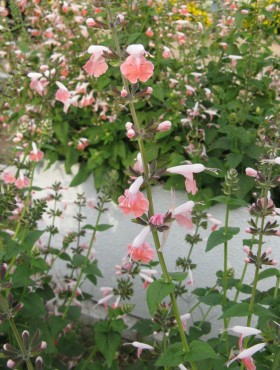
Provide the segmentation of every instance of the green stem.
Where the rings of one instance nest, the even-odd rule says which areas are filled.
[[[210,306],[202,318],[202,319],[199,324],[198,327],[200,330],[207,317],[213,308],[213,306]]]
[[[198,307],[201,303],[199,300],[188,312],[191,313]],[[212,292],[214,290],[215,290],[218,285],[219,284],[215,284],[205,295],[206,296]]]
[[[24,203],[24,206],[22,212],[21,212],[19,221],[18,221],[16,229],[12,239],[15,240],[17,237],[20,231],[21,227],[21,221],[24,217],[29,206],[30,200],[31,200],[32,190],[33,181],[34,177],[34,173],[36,164],[34,163],[32,167],[31,174],[30,182],[28,190],[28,193]],[[12,268],[16,260],[17,256],[14,256],[8,266],[7,273],[5,274],[9,275]],[[23,239],[25,234],[24,234],[21,239],[22,241]]]
[[[143,140],[139,135],[138,140],[139,149],[141,156],[144,168],[144,174],[147,185],[146,187],[148,202],[149,200],[149,209],[148,214],[150,218],[154,213],[153,201],[152,194],[151,186],[148,180],[149,178],[149,167],[146,158],[145,150]],[[174,293],[171,293],[170,296],[172,306],[174,314],[183,346],[185,352],[189,352],[190,350],[180,316],[180,314],[177,303],[176,298]],[[160,247],[161,247],[157,231],[153,229],[152,233],[158,257],[163,274],[165,282],[170,283],[171,281],[162,252],[161,253]],[[106,5],[109,20],[111,27],[113,40],[119,56],[121,56],[121,51],[119,42],[116,31],[113,25],[113,18],[111,12],[110,5],[110,1],[106,1]],[[136,112],[132,96],[130,94],[129,105],[130,110],[132,117],[133,123],[135,126],[137,132],[140,132],[140,126]],[[122,76],[123,85],[128,93],[130,91],[128,81]],[[190,362],[192,370],[198,370],[194,362]]]
[[[280,367],[280,348],[278,345],[277,351],[276,351],[273,363],[272,370],[278,370]]]
[[[9,318],[8,320],[12,330],[17,342],[21,352],[23,358],[26,363],[27,367],[28,370],[34,370],[33,366],[31,362],[30,358],[26,357],[28,356],[28,354],[25,348],[21,337],[18,331],[14,321],[13,318]],[[9,312],[9,307],[7,302],[1,292],[0,295],[0,304],[5,312]]]
[[[259,237],[258,249],[257,254],[257,261],[253,284],[251,297],[249,307],[249,314],[247,320],[247,326],[250,326],[252,318],[254,307],[255,298],[257,289],[258,277],[260,269],[260,260],[262,252],[263,238],[263,233],[265,220],[265,216],[262,216],[261,227],[261,231]]]
[[[227,240],[224,244],[224,261],[223,282],[223,304],[222,302],[223,311],[225,311],[227,303],[227,275],[228,265],[227,267],[228,261],[228,244]],[[228,327],[228,319],[224,317],[224,328],[225,332],[226,348],[228,354],[229,352],[229,341],[227,329]],[[225,225],[224,232],[226,235],[228,231],[229,219],[229,206],[227,203],[226,209],[225,220]]]
[[[93,244],[95,239],[97,227],[99,223],[103,209],[104,202],[102,201],[98,214],[95,224],[94,228],[86,256],[84,261],[81,267],[81,271],[80,272],[73,290],[70,298],[68,302],[65,310],[63,315],[63,319],[67,318],[66,317],[72,302],[76,294],[77,289],[79,288],[80,284],[84,271],[84,269],[88,263],[88,261]]]
[[[277,275],[276,286],[275,284],[274,295],[274,299],[277,299],[278,295],[278,293],[280,282],[280,274],[278,277]]]
[[[97,352],[97,348],[98,347],[94,346],[89,356],[86,360],[82,368],[80,369],[83,370],[88,370],[88,366],[90,362],[96,353]]]

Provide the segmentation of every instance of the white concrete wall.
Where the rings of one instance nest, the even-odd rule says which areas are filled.
[[[127,244],[132,242],[133,238],[140,232],[142,226],[131,223],[130,218],[123,215],[115,204],[111,203],[109,207],[109,211],[102,216],[101,223],[108,223],[115,226],[109,230],[98,234],[94,246],[99,266],[104,276],[99,280],[97,288],[90,284],[86,284],[87,291],[92,293],[97,301],[101,296],[98,288],[102,286],[115,286],[115,265],[120,263],[121,259],[126,255]],[[189,309],[196,301],[195,297],[191,294],[191,290],[197,287],[213,286],[216,281],[216,270],[222,270],[223,262],[223,248],[221,244],[206,254],[205,249],[209,231],[202,231],[203,241],[193,250],[192,261],[197,264],[197,269],[193,272],[194,278],[194,286],[190,288],[190,293],[186,300],[180,302],[180,310],[182,314],[187,313]],[[60,236],[55,239],[57,244],[51,246],[59,248],[63,236],[69,231],[75,230],[76,222],[72,217],[76,210],[74,203],[77,193],[85,192],[89,199],[96,199],[96,193],[93,186],[93,181],[91,177],[83,185],[63,191],[63,198],[67,205],[66,211],[64,211],[65,217],[58,222],[57,226],[60,230]],[[170,232],[169,237],[164,248],[164,255],[169,271],[175,271],[175,261],[178,256],[183,257],[187,255],[189,247],[184,240],[187,231],[174,223]],[[34,184],[43,187],[51,186],[54,181],[61,181],[63,186],[68,186],[72,178],[64,173],[63,165],[57,163],[45,172],[42,168],[37,171]],[[243,269],[245,255],[242,249],[242,239],[251,237],[243,232],[232,239],[229,243],[229,265],[234,268],[236,278],[240,277]],[[132,302],[136,304],[134,314],[141,317],[149,317],[145,299],[145,292],[139,278],[139,282],[135,287],[135,295]],[[154,200],[156,212],[166,212],[170,206],[170,193],[157,186],[154,190]],[[237,226],[243,230],[248,226],[247,221],[249,215],[247,209],[241,208],[230,212],[230,226]],[[279,237],[271,237],[266,245],[273,248],[273,259],[280,259]],[[212,207],[209,211],[214,217],[223,221],[225,212],[223,204]],[[209,316],[216,332],[223,326],[221,321],[216,321],[220,314],[214,307]],[[86,212],[88,219],[84,222],[94,224],[97,212],[87,207]],[[187,194],[183,192],[176,192],[176,207],[187,200]],[[259,283],[258,288],[274,287],[275,279],[268,279]],[[253,278],[254,266],[249,264],[245,281],[250,284]],[[58,280],[61,275],[62,264],[57,264],[54,268]],[[202,312],[198,310],[191,320],[195,321],[199,318]],[[91,311],[91,306],[87,305],[87,310]],[[89,241],[90,235],[84,240]],[[204,306],[203,313],[208,307]],[[152,244],[151,236],[148,240]],[[78,168],[74,167],[74,173]],[[237,320],[238,324],[243,321]],[[45,227],[43,222],[41,228]],[[49,223],[49,220],[43,221]]]

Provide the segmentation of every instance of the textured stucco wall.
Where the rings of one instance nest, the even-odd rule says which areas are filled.
[[[101,223],[108,223],[115,226],[106,232],[98,233],[94,247],[99,266],[105,277],[100,279],[96,288],[91,284],[86,285],[87,290],[97,299],[101,298],[99,286],[114,286],[115,278],[115,265],[120,263],[122,258],[125,257],[127,244],[131,242],[141,229],[141,226],[131,223],[130,218],[123,215],[115,204],[111,203],[109,207],[109,211],[102,216]],[[223,258],[222,245],[218,246],[209,252],[205,253],[206,242],[210,231],[202,231],[203,241],[195,249],[192,255],[193,262],[197,264],[197,269],[193,272],[194,278],[194,284],[190,291],[197,287],[213,286],[216,281],[216,271],[223,268]],[[92,178],[76,188],[70,188],[63,191],[63,198],[67,205],[64,218],[58,221],[57,225],[62,235],[56,238],[54,246],[59,247],[62,237],[69,231],[75,229],[76,221],[72,218],[76,208],[74,202],[77,193],[85,193],[89,199],[96,199]],[[189,247],[184,240],[186,230],[174,224],[170,232],[169,237],[164,248],[164,255],[169,271],[175,271],[175,261],[178,256],[186,256]],[[63,186],[68,186],[73,176],[65,175],[63,166],[57,163],[48,170],[39,169],[36,174],[35,185],[41,186],[49,186],[55,181],[61,181]],[[242,249],[242,239],[251,238],[249,234],[241,233],[229,241],[229,265],[234,268],[236,277],[241,277],[245,255]],[[134,314],[141,317],[149,317],[145,300],[145,291],[142,287],[142,283],[139,278],[135,288],[136,293],[133,300],[136,305]],[[170,206],[170,193],[158,187],[154,189],[155,212],[166,212]],[[247,221],[249,215],[246,209],[240,208],[231,212],[230,217],[230,225],[240,227],[242,231],[248,226]],[[268,240],[266,245],[273,248],[273,258],[280,259],[279,238],[275,237]],[[182,314],[187,313],[190,307],[196,302],[195,297],[190,294],[185,301],[180,301],[180,310]],[[222,204],[211,208],[209,212],[217,219],[224,220],[225,209]],[[220,314],[214,307],[209,316],[215,331],[222,327],[222,323],[217,321]],[[176,207],[188,200],[185,192],[176,192],[175,199]],[[96,218],[96,212],[88,208],[86,210],[87,218],[86,223],[94,223]],[[259,282],[259,288],[275,285],[275,278]],[[64,267],[62,264],[56,264],[54,268],[54,273],[58,280]],[[253,278],[254,268],[251,264],[248,268],[248,274],[245,281],[250,284]],[[198,311],[192,318],[193,321],[197,320],[202,313],[206,311],[206,305],[202,311]],[[90,315],[91,308],[88,304],[86,309]],[[84,239],[89,242],[90,234]],[[47,220],[44,220],[41,226],[43,228]],[[73,174],[78,169],[74,166]],[[238,324],[243,322],[239,319]],[[150,237],[148,241],[152,242]]]

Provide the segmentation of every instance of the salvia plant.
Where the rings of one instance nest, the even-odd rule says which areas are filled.
[[[13,148],[1,157],[0,206],[0,294],[1,366],[16,369],[166,369],[218,370],[225,369],[280,369],[280,304],[279,291],[280,275],[271,240],[280,237],[278,200],[280,173],[279,141],[280,127],[279,102],[279,61],[272,51],[272,46],[278,43],[279,5],[277,1],[134,1],[117,2],[108,0],[75,2],[13,0],[1,3],[0,43],[3,75],[0,123],[3,140],[10,136]],[[120,257],[112,286],[102,286],[102,273],[95,255],[94,244],[100,232],[110,233],[111,225],[103,222],[104,215],[112,205],[111,200],[117,204],[120,212],[129,217],[139,230]],[[69,188],[57,180],[51,187],[36,186],[43,164],[50,170],[57,160],[63,160],[66,174],[73,175],[69,187],[80,185],[92,175],[97,192],[96,199],[88,199],[84,192],[77,192],[75,200],[66,198]],[[200,261],[192,252],[203,243],[207,244],[201,260],[214,248],[220,248],[224,263],[216,273],[216,284],[194,288],[195,273]],[[131,329],[136,336],[125,340],[126,317],[133,315],[139,284],[145,289],[149,318],[139,319]],[[170,270],[165,253],[172,232],[179,227],[185,229],[185,254],[176,257],[174,269]],[[170,190],[170,207],[158,214],[154,198],[159,184]],[[243,230],[232,226],[232,211],[245,206],[249,216]],[[228,261],[231,248],[243,248],[244,258],[240,275]],[[75,209],[72,229],[62,235],[58,225],[67,215],[70,202]],[[84,306],[93,312],[100,307],[103,317],[95,322],[84,321]],[[209,206],[216,203],[224,204],[225,217],[222,221],[209,213]],[[218,309],[220,313],[218,334],[211,330],[211,313]],[[177,205],[175,193],[179,190],[186,192],[186,202]],[[268,288],[262,291],[260,281],[266,279]],[[247,283],[248,272],[253,276],[252,283]],[[236,240],[243,233],[242,246]],[[72,174],[76,163],[79,171]],[[210,265],[208,274],[215,274]]]

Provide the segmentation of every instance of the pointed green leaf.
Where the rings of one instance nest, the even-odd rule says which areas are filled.
[[[182,346],[182,345],[181,341],[180,343],[176,343],[169,345],[165,352],[163,353],[162,354],[155,364],[155,366],[177,366],[182,363],[184,362],[185,353]]]
[[[157,280],[150,284],[147,290],[147,302],[150,314],[153,315],[157,309],[159,304],[160,304],[165,297],[171,293],[174,292],[175,286],[173,283],[169,283],[159,280]]]
[[[232,239],[233,236],[239,233],[240,229],[241,228],[235,227],[230,227],[227,229],[227,233],[225,233],[225,228],[223,227],[218,230],[212,232],[209,237],[207,242],[206,251],[207,252],[211,250],[218,245],[222,244]]]
[[[227,309],[219,319],[226,318],[237,317],[241,317],[248,316],[249,314],[249,304],[247,303],[235,303],[228,309]]]
[[[206,359],[216,359],[217,355],[211,346],[207,343],[203,341],[197,340],[195,340],[190,343],[190,352],[185,354],[185,358],[186,360],[194,362]]]

